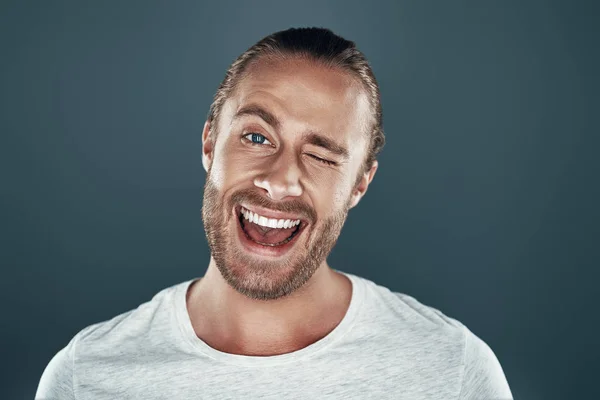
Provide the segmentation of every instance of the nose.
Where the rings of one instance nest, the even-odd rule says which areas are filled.
[[[297,197],[302,194],[302,187],[300,183],[301,172],[295,160],[286,159],[280,158],[279,160],[268,167],[268,171],[256,177],[254,181],[255,186],[264,189],[272,200],[281,200],[288,196]]]

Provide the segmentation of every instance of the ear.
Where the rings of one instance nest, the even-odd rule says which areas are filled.
[[[204,168],[207,173],[213,160],[213,144],[210,137],[210,122],[207,120],[204,125],[202,136],[202,163]]]
[[[357,205],[360,200],[365,194],[369,185],[372,181],[378,167],[378,162],[379,161],[375,160],[372,165],[369,171],[366,172],[361,178],[357,186],[353,190],[348,208],[352,208]]]

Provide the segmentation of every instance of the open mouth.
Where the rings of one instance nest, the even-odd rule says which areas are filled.
[[[277,219],[264,217],[245,208],[240,205],[235,208],[237,215],[240,229],[245,239],[255,245],[265,246],[262,248],[287,248],[289,243],[293,242],[299,236],[306,226],[307,222],[301,219]]]

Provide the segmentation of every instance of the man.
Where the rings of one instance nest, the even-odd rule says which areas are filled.
[[[365,58],[352,43],[325,29],[291,29],[270,35],[251,47],[232,64],[216,94],[202,133],[202,161],[207,173],[202,211],[211,257],[205,276],[166,288],[136,309],[83,329],[53,358],[43,373],[35,398],[86,399],[227,399],[250,398],[291,399],[512,399],[502,368],[491,349],[461,323],[405,294],[393,292],[366,279],[330,268],[326,260],[338,237],[348,213],[366,193],[378,167],[376,157],[384,143],[379,87]]]

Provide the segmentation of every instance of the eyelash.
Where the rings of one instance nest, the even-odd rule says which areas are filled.
[[[249,132],[251,133],[246,133],[241,137],[250,144],[254,146],[261,146],[264,144],[260,143],[256,143],[251,140],[247,139],[246,137],[250,135],[255,134],[262,136],[267,140],[266,136],[259,133],[253,132]],[[337,165],[337,163],[336,162],[327,160],[314,155],[309,153],[305,153],[309,156],[317,160],[318,161],[331,166]]]

